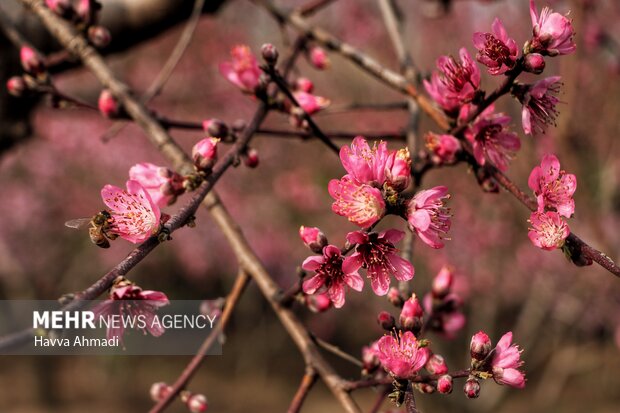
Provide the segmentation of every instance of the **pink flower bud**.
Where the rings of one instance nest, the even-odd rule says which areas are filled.
[[[438,163],[450,163],[455,161],[457,152],[461,149],[460,142],[454,136],[445,134],[439,135],[430,132],[425,136],[426,146],[438,159]]]
[[[313,114],[328,107],[332,102],[328,99],[320,96],[316,96],[302,91],[297,91],[292,93],[295,99],[301,108],[309,115]]]
[[[483,361],[489,353],[492,347],[491,341],[488,335],[482,331],[480,331],[473,335],[470,345],[470,352],[471,356],[474,360]]]
[[[449,394],[452,392],[453,388],[453,377],[447,374],[442,376],[437,380],[437,389],[440,393],[445,394]]]
[[[206,171],[213,167],[217,159],[217,145],[220,139],[211,137],[205,138],[195,144],[192,150],[192,157],[194,164],[198,170]]]
[[[88,30],[88,38],[91,43],[97,48],[104,48],[110,44],[111,40],[111,35],[108,29],[102,26],[91,26]]]
[[[414,293],[404,304],[399,318],[399,322],[402,328],[406,330],[418,330],[422,325],[423,310],[417,297]]]
[[[192,394],[187,400],[186,404],[188,408],[191,413],[201,413],[207,411],[208,406],[207,399],[204,395],[200,394]]]
[[[113,118],[117,117],[120,112],[120,106],[117,100],[113,95],[111,91],[107,89],[103,89],[99,97],[98,104],[99,111],[107,118]]]
[[[43,62],[43,58],[33,49],[27,46],[23,46],[20,50],[20,58],[21,64],[24,70],[29,73],[34,74],[38,74],[44,71],[45,67]]]
[[[404,300],[400,293],[398,289],[394,287],[393,287],[388,291],[387,296],[389,302],[396,307],[402,307],[404,303]]]
[[[432,293],[434,297],[439,298],[443,298],[449,293],[452,286],[454,277],[452,268],[448,266],[443,266],[440,271],[436,276],[433,281],[432,286]]]
[[[224,122],[218,119],[213,118],[203,121],[202,125],[205,132],[210,136],[217,138],[223,139],[227,137],[229,132],[228,127]]]
[[[419,391],[425,394],[431,394],[435,392],[436,390],[435,386],[431,385],[433,384],[425,383],[418,383],[416,386]]]
[[[309,79],[304,77],[301,77],[297,79],[295,83],[296,89],[307,93],[312,93],[314,86],[313,82]]]
[[[432,374],[436,374],[440,375],[448,373],[448,368],[444,358],[441,355],[433,354],[428,360],[426,364],[425,363],[425,368],[428,372]]]
[[[404,148],[390,154],[387,161],[385,169],[385,177],[386,175],[388,185],[398,192],[402,191],[408,187],[411,179],[411,160],[409,150]]]
[[[75,7],[75,12],[81,22],[91,24],[96,21],[97,15],[100,7],[100,4],[91,0],[78,0],[77,4]]]
[[[267,64],[272,66],[276,64],[278,59],[279,55],[277,48],[272,44],[271,43],[267,43],[262,45],[261,49],[261,53],[263,58]]]
[[[387,331],[391,331],[395,326],[395,319],[389,312],[385,311],[381,311],[378,316],[377,320],[379,324],[383,329]]]
[[[7,89],[9,93],[14,96],[19,97],[23,96],[28,87],[23,77],[15,76],[10,78],[7,82]]]
[[[325,50],[319,47],[315,46],[310,49],[310,63],[316,68],[320,70],[324,70],[329,68],[331,63],[329,59]]]
[[[318,293],[320,294],[308,295],[305,296],[305,303],[309,310],[315,313],[321,313],[326,311],[330,309],[332,304],[330,299],[327,293]]]
[[[541,54],[537,53],[530,53],[525,56],[524,61],[524,71],[536,74],[541,74],[544,70],[545,66],[545,62],[544,58]]]
[[[380,363],[378,356],[379,349],[378,346],[378,341],[376,341],[367,346],[362,347],[362,359],[363,369],[366,374],[370,374],[379,367]]]
[[[253,148],[249,148],[243,156],[243,160],[245,165],[250,168],[256,168],[259,164],[260,159],[259,158],[258,151]]]
[[[158,383],[153,383],[150,389],[150,395],[152,400],[156,402],[163,400],[171,391],[172,387],[168,385],[164,382],[156,382]]]
[[[468,398],[472,399],[478,397],[480,392],[480,385],[479,381],[475,378],[474,377],[470,377],[466,382],[464,386],[464,392]]]
[[[328,243],[326,236],[321,232],[319,228],[315,227],[308,227],[300,226],[299,233],[300,237],[306,246],[316,253],[322,253],[322,250]]]

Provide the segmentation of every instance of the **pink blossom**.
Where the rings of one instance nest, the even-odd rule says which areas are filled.
[[[379,340],[378,340],[371,343],[370,345],[362,347],[362,358],[363,368],[366,373],[370,373],[376,369],[380,364],[378,357],[379,350],[378,345]]]
[[[220,73],[229,81],[238,87],[244,92],[253,94],[259,84],[259,80],[261,73],[257,60],[247,45],[238,45],[231,50],[232,61],[223,62],[219,66]]]
[[[541,74],[543,72],[546,65],[544,58],[541,54],[537,53],[530,53],[524,56],[523,67],[524,71],[531,73],[537,74]]]
[[[305,77],[300,77],[296,79],[295,84],[296,89],[307,93],[312,93],[314,86],[313,82],[309,79]]]
[[[549,208],[553,209],[559,214],[568,218],[573,215],[575,208],[573,197],[577,184],[576,176],[572,174],[568,174],[563,170],[560,169],[560,163],[557,157],[551,154],[547,154],[543,158],[540,166],[536,166],[532,171],[528,180],[528,185],[536,195],[538,204],[538,212],[542,212]]]
[[[430,82],[425,80],[424,85],[429,94],[445,111],[455,115],[461,105],[472,100],[480,85],[480,72],[477,66],[473,61],[465,48],[461,48],[459,52],[460,62],[457,62],[452,56],[442,56],[437,61],[437,67],[440,73],[433,72]]]
[[[523,106],[522,111],[522,122],[524,131],[527,135],[536,132],[544,132],[546,125],[555,124],[555,120],[559,113],[555,107],[560,101],[556,96],[560,90],[561,84],[559,75],[540,80],[532,85],[527,85],[519,91],[517,87],[516,95]]]
[[[530,216],[529,221],[531,225],[528,235],[533,244],[539,248],[546,250],[552,250],[560,248],[564,245],[566,239],[570,233],[570,229],[558,213],[551,211],[545,212],[533,212]]]
[[[26,46],[22,46],[20,50],[20,58],[21,64],[24,70],[29,73],[34,74],[38,74],[44,71],[45,67],[42,56],[36,51],[30,47]]]
[[[327,293],[319,293],[309,296],[305,296],[305,304],[309,310],[315,313],[321,313],[326,311],[331,308],[332,303]]]
[[[380,190],[365,184],[359,184],[352,179],[349,175],[345,175],[341,180],[331,180],[328,185],[329,194],[335,199],[332,209],[336,214],[347,217],[349,221],[363,228],[368,228],[384,216],[386,207]]]
[[[144,290],[122,277],[118,277],[111,289],[108,299],[96,305],[93,310],[97,321],[101,318],[106,319],[113,317],[134,317],[141,316],[145,318],[145,327],[141,329],[145,334],[147,332],[156,337],[161,336],[165,331],[161,324],[152,322],[156,316],[156,312],[158,308],[169,304],[168,298],[164,293],[156,291]],[[107,332],[107,339],[118,337],[122,342],[125,326],[121,323],[110,323]]]
[[[374,143],[372,149],[368,144],[365,138],[361,136],[358,136],[353,139],[351,146],[343,146],[340,151],[340,158],[343,166],[351,178],[360,183],[381,187],[385,181],[385,173],[390,155],[386,142],[382,141]]]
[[[485,165],[487,157],[499,170],[504,171],[508,168],[508,164],[515,154],[520,148],[520,138],[514,133],[507,131],[507,128],[511,121],[510,117],[502,113],[493,114],[494,108],[492,104],[478,116],[471,126],[465,132],[465,137],[472,144],[474,156],[478,165]]]
[[[320,253],[327,244],[327,238],[319,228],[315,227],[309,227],[301,226],[299,230],[299,234],[302,241],[306,246],[316,253]]]
[[[194,413],[199,413],[206,412],[208,408],[208,402],[206,397],[202,394],[193,394],[186,400],[186,405],[188,408],[189,412]]]
[[[313,256],[309,257],[303,262],[302,266],[303,270],[314,271],[315,275],[303,283],[303,291],[307,294],[314,294],[319,290],[327,292],[329,298],[336,308],[341,308],[345,302],[345,294],[347,286],[357,291],[361,291],[363,287],[363,281],[356,269],[345,268],[343,264],[344,259],[339,248],[332,245],[327,245],[323,250],[322,256]]]
[[[500,20],[497,17],[492,24],[492,29],[493,33],[486,33],[476,32],[473,36],[473,40],[475,47],[479,50],[476,56],[477,61],[488,67],[488,72],[493,75],[500,75],[513,68],[517,59],[518,49],[515,41],[508,37],[507,33]]]
[[[106,206],[109,208],[112,219],[110,226],[109,232],[117,235],[133,243],[139,243],[158,233],[160,225],[160,210],[156,203],[154,203],[147,191],[138,181],[132,180],[127,180],[127,191],[112,185],[105,185],[101,191],[101,195]]]
[[[155,165],[151,163],[146,162],[137,164],[131,167],[129,171],[129,178],[139,182],[148,192],[151,197],[152,201],[160,207],[168,205],[176,199],[176,196],[183,192],[183,178],[177,173],[168,168]]]
[[[432,286],[431,290],[434,297],[438,298],[442,298],[446,296],[450,291],[452,287],[454,280],[454,270],[451,266],[444,265],[433,279]]]
[[[435,354],[432,354],[428,359],[424,367],[429,373],[434,374],[442,375],[448,373],[448,367],[443,356]]]
[[[465,327],[467,320],[465,315],[459,311],[453,311],[449,312],[441,313],[441,325],[442,327],[441,332],[444,337],[451,339],[455,338],[460,331]]]
[[[449,230],[451,225],[449,209],[445,207],[445,200],[450,197],[447,193],[448,189],[442,185],[428,190],[423,190],[417,193],[409,202],[407,210],[407,218],[410,229],[416,233],[425,243],[433,248],[441,248],[445,245],[442,240]]]
[[[378,357],[380,362],[389,373],[398,378],[407,379],[413,377],[426,363],[429,357],[429,352],[427,348],[420,348],[419,343],[413,333],[407,331],[396,338],[391,335],[382,337],[378,343]]]
[[[306,92],[302,91],[294,91],[293,95],[295,99],[301,108],[309,115],[313,114],[328,107],[332,102],[328,99],[320,96],[316,96]]]
[[[7,90],[12,96],[19,97],[23,96],[26,91],[28,87],[23,77],[19,76],[13,76],[8,80],[6,84]]]
[[[391,152],[386,163],[385,173],[387,185],[398,192],[405,190],[409,185],[411,178],[411,160],[408,148],[404,148]]]
[[[492,360],[491,362],[494,380],[499,384],[503,384],[522,389],[525,385],[525,374],[517,369],[524,363],[520,360],[520,351],[517,345],[512,344],[512,332],[508,332],[502,336],[495,348]]]
[[[429,132],[425,137],[427,149],[431,151],[439,160],[439,163],[451,163],[455,161],[457,152],[462,148],[457,138],[451,135],[443,134],[440,135]]]
[[[571,21],[567,17],[553,11],[547,7],[542,8],[540,15],[537,15],[537,9],[534,0],[530,0],[530,12],[533,28],[533,37],[530,43],[530,47],[531,51],[546,54],[552,56],[570,54],[576,50],[576,46],[573,40],[574,32]]]
[[[310,57],[310,63],[316,68],[320,70],[324,70],[329,68],[331,63],[328,56],[326,51],[322,47],[315,46],[311,48],[309,53]]]
[[[414,274],[414,267],[410,262],[400,257],[397,250],[394,245],[404,237],[404,232],[395,229],[391,229],[380,233],[368,233],[361,231],[350,232],[347,236],[347,241],[352,245],[356,244],[355,252],[344,259],[343,268],[348,272],[355,271],[362,267],[367,269],[368,276],[371,280],[371,286],[376,295],[382,296],[388,293],[390,282],[390,276],[394,276],[398,281],[407,281],[413,278]]]
[[[117,100],[114,96],[111,91],[107,89],[103,89],[100,94],[98,101],[98,108],[101,114],[108,118],[115,118],[119,114],[120,110],[120,106]]]
[[[207,170],[213,167],[217,159],[217,144],[219,143],[220,139],[212,137],[208,137],[201,140],[194,145],[192,149],[192,158],[195,166],[200,170]]]
[[[61,16],[65,15],[71,8],[71,0],[45,0],[45,2],[46,6],[57,14]]]
[[[164,382],[156,382],[151,385],[150,392],[151,399],[155,402],[158,402],[168,396],[168,394],[172,391],[172,387]]]

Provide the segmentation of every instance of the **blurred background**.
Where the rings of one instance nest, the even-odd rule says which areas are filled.
[[[484,382],[479,400],[466,400],[459,380],[452,395],[417,396],[420,411],[513,412],[617,412],[620,405],[620,281],[596,265],[577,269],[559,253],[537,250],[527,238],[528,211],[508,194],[484,194],[465,165],[431,171],[424,179],[423,188],[444,184],[450,188],[453,217],[451,239],[443,250],[433,250],[420,243],[415,243],[413,290],[420,296],[428,291],[432,278],[445,263],[457,268],[456,290],[466,299],[467,326],[450,342],[431,334],[434,349],[445,356],[451,370],[468,367],[470,336],[483,328],[495,341],[510,329],[523,351],[528,382],[523,391]],[[91,110],[54,110],[45,99],[25,102],[0,95],[2,140],[0,159],[0,299],[53,299],[91,284],[133,248],[121,239],[108,250],[94,248],[85,232],[72,231],[62,225],[69,219],[93,215],[103,207],[99,193],[104,184],[124,185],[129,167],[141,161],[167,165],[137,127],[130,124],[108,143],[100,138],[113,124]],[[556,152],[564,169],[577,175],[576,215],[569,223],[572,231],[617,261],[620,257],[620,48],[620,3],[613,1],[546,1],[561,14],[571,10],[578,48],[576,54],[547,60],[546,76],[561,74],[564,84],[557,126],[534,138],[522,136],[522,147],[507,174],[523,188],[527,188],[527,177],[544,153]],[[296,268],[309,254],[296,235],[300,225],[321,227],[332,243],[341,244],[353,225],[332,213],[326,182],[344,173],[337,157],[317,142],[287,137],[257,136],[252,143],[261,156],[258,169],[236,168],[218,182],[218,192],[272,275],[284,289],[295,282]],[[0,412],[138,412],[150,408],[149,387],[155,381],[173,382],[189,357],[0,357]],[[251,285],[242,298],[229,329],[223,356],[209,357],[189,387],[208,396],[211,412],[285,411],[305,370],[298,352],[256,287]],[[267,41],[284,50],[296,33],[281,29],[264,10],[248,1],[212,2],[200,21],[192,43],[152,108],[171,118],[199,121],[213,117],[229,122],[250,118],[257,104],[220,76],[217,66],[236,44],[247,44],[256,52]],[[473,56],[472,32],[489,31],[493,19],[500,16],[510,36],[521,46],[532,35],[528,1],[446,1],[400,0],[410,50],[422,77],[430,74],[439,55],[456,53],[464,45]],[[165,291],[170,299],[217,298],[228,293],[236,273],[235,258],[205,210],[199,212],[196,229],[183,228],[128,275],[143,288]],[[343,110],[349,104],[400,102],[403,98],[333,53],[329,70],[317,71],[302,57],[294,73],[313,80],[316,94],[332,99],[332,107],[314,117],[322,130],[369,134],[404,132],[408,121],[407,111]],[[172,14],[153,30],[132,26],[116,38],[121,46],[107,58],[116,74],[138,92],[146,91],[178,41],[187,14]],[[362,347],[384,334],[374,320],[378,311],[395,309],[368,288],[362,293],[349,292],[345,308],[321,314],[296,309],[314,334],[359,357]],[[399,66],[375,0],[339,0],[309,19],[397,71]],[[90,72],[77,68],[54,76],[58,89],[95,104],[101,88]],[[340,407],[320,380],[306,402],[303,412],[340,411]],[[20,74],[16,51],[0,34],[1,79]],[[522,135],[519,103],[506,97],[497,106],[515,119],[513,129]],[[200,132],[173,131],[173,135],[187,150],[204,135]],[[360,377],[360,369],[327,354],[340,373],[347,378]],[[264,126],[292,131],[287,117],[273,112]],[[11,15],[35,34],[36,25],[8,0]],[[369,410],[376,397],[371,389],[354,393],[364,410]],[[483,89],[492,90],[498,82],[483,70]],[[104,16],[122,1],[102,0]],[[437,131],[424,116],[418,132]],[[45,49],[52,43],[40,33],[34,40]],[[277,3],[290,9],[303,3],[297,0]],[[178,400],[168,411],[183,412],[187,410]],[[404,228],[402,219],[382,223]],[[192,1],[178,1],[177,6],[191,9]],[[183,199],[164,211],[173,214]],[[383,411],[396,408],[386,400]]]

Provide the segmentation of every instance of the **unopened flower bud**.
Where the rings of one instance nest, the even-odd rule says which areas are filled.
[[[406,330],[415,331],[420,329],[422,325],[423,310],[421,305],[416,295],[414,293],[404,304],[400,315],[399,320],[401,327]]]
[[[326,69],[330,67],[330,61],[325,50],[320,47],[315,46],[310,49],[310,63],[316,68],[320,70]]]
[[[202,125],[205,132],[210,136],[218,138],[223,139],[227,137],[229,132],[228,127],[223,121],[213,118],[215,119],[210,119],[203,121]]]
[[[525,55],[524,62],[524,70],[531,73],[538,74],[542,73],[545,68],[545,62],[544,58],[541,54],[537,53],[532,53]]]
[[[473,377],[469,377],[464,386],[464,392],[468,398],[472,399],[478,397],[480,392],[480,385],[479,381],[475,378]]]
[[[453,377],[447,374],[442,376],[437,380],[437,389],[440,393],[445,394],[449,394],[452,392],[453,388]]]
[[[208,405],[207,399],[204,395],[200,394],[192,394],[187,400],[186,404],[188,408],[191,413],[201,413],[207,411]]]
[[[192,157],[194,164],[198,170],[205,171],[210,170],[214,165],[217,159],[217,145],[220,139],[211,137],[203,139],[194,145],[192,149]]]
[[[309,227],[301,226],[299,230],[299,234],[304,244],[314,252],[319,254],[322,253],[323,247],[325,247],[328,243],[326,236],[321,232],[319,228],[315,227]]]
[[[389,156],[387,164],[386,163],[385,173],[389,186],[399,193],[408,187],[411,179],[411,160],[408,148],[404,148],[394,152]]]
[[[245,165],[250,168],[256,168],[259,164],[260,159],[259,158],[258,151],[253,148],[249,148],[243,155],[243,160]]]
[[[100,7],[100,6],[96,1],[90,0],[78,0],[78,1],[75,7],[75,13],[79,18],[81,22],[89,24],[93,23],[96,19],[96,15]]]
[[[99,111],[107,118],[113,118],[117,117],[120,111],[120,106],[117,100],[114,96],[111,91],[107,89],[103,89],[99,97],[98,104]]]
[[[441,355],[433,354],[428,360],[424,367],[429,373],[434,374],[444,374],[448,372],[448,368],[444,358]]]
[[[71,0],[45,0],[46,6],[55,13],[60,16],[64,16],[68,13],[71,8]]]
[[[471,340],[470,347],[470,351],[471,357],[475,360],[481,361],[485,359],[493,347],[490,339],[488,335],[482,331],[480,331],[473,335]]]
[[[383,329],[387,331],[391,331],[395,326],[395,319],[389,312],[385,311],[381,311],[378,316],[377,320],[379,324]]]
[[[332,304],[330,299],[327,293],[318,293],[320,294],[306,295],[305,297],[305,301],[307,308],[311,311],[315,313],[321,313],[326,311],[330,309]]]
[[[364,373],[369,374],[376,370],[380,366],[380,362],[377,353],[378,350],[376,341],[368,346],[362,346],[362,359],[363,369]]]
[[[439,298],[443,298],[450,292],[452,285],[454,277],[453,276],[453,269],[447,266],[443,266],[440,271],[435,277],[432,284],[432,293],[434,297]]]
[[[276,64],[278,59],[279,54],[277,49],[274,45],[270,43],[267,43],[262,45],[261,49],[261,53],[263,58],[268,65],[272,66]]]
[[[29,73],[34,74],[38,74],[44,71],[45,67],[43,62],[43,58],[32,48],[27,46],[23,46],[20,50],[20,58],[21,64],[24,70]]]
[[[387,297],[389,302],[396,307],[402,307],[404,303],[404,300],[400,293],[398,289],[394,287],[391,287],[387,293]]]
[[[108,29],[102,26],[91,26],[88,30],[88,38],[93,45],[97,48],[104,48],[110,44],[111,40],[111,35]]]
[[[462,148],[457,138],[451,135],[443,134],[440,135],[430,132],[425,135],[426,147],[434,154],[433,161],[436,163],[450,163],[455,161],[457,152]]]
[[[169,394],[172,389],[172,387],[168,385],[164,382],[156,382],[158,383],[153,383],[150,389],[150,396],[153,401],[158,402],[164,399]]]
[[[309,79],[304,77],[300,77],[299,79],[298,77],[295,83],[296,89],[307,93],[312,93],[314,86],[313,82]]]
[[[29,89],[23,77],[15,76],[10,78],[7,82],[6,86],[9,93],[14,96],[19,97],[23,96],[25,91]]]

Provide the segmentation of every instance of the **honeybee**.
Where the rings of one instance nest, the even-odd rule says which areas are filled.
[[[70,220],[64,223],[66,227],[77,229],[82,229],[89,226],[89,235],[92,242],[99,247],[104,248],[109,248],[110,244],[108,240],[112,240],[116,239],[118,235],[109,232],[112,218],[109,212],[103,209],[102,211],[90,218],[81,218]]]

